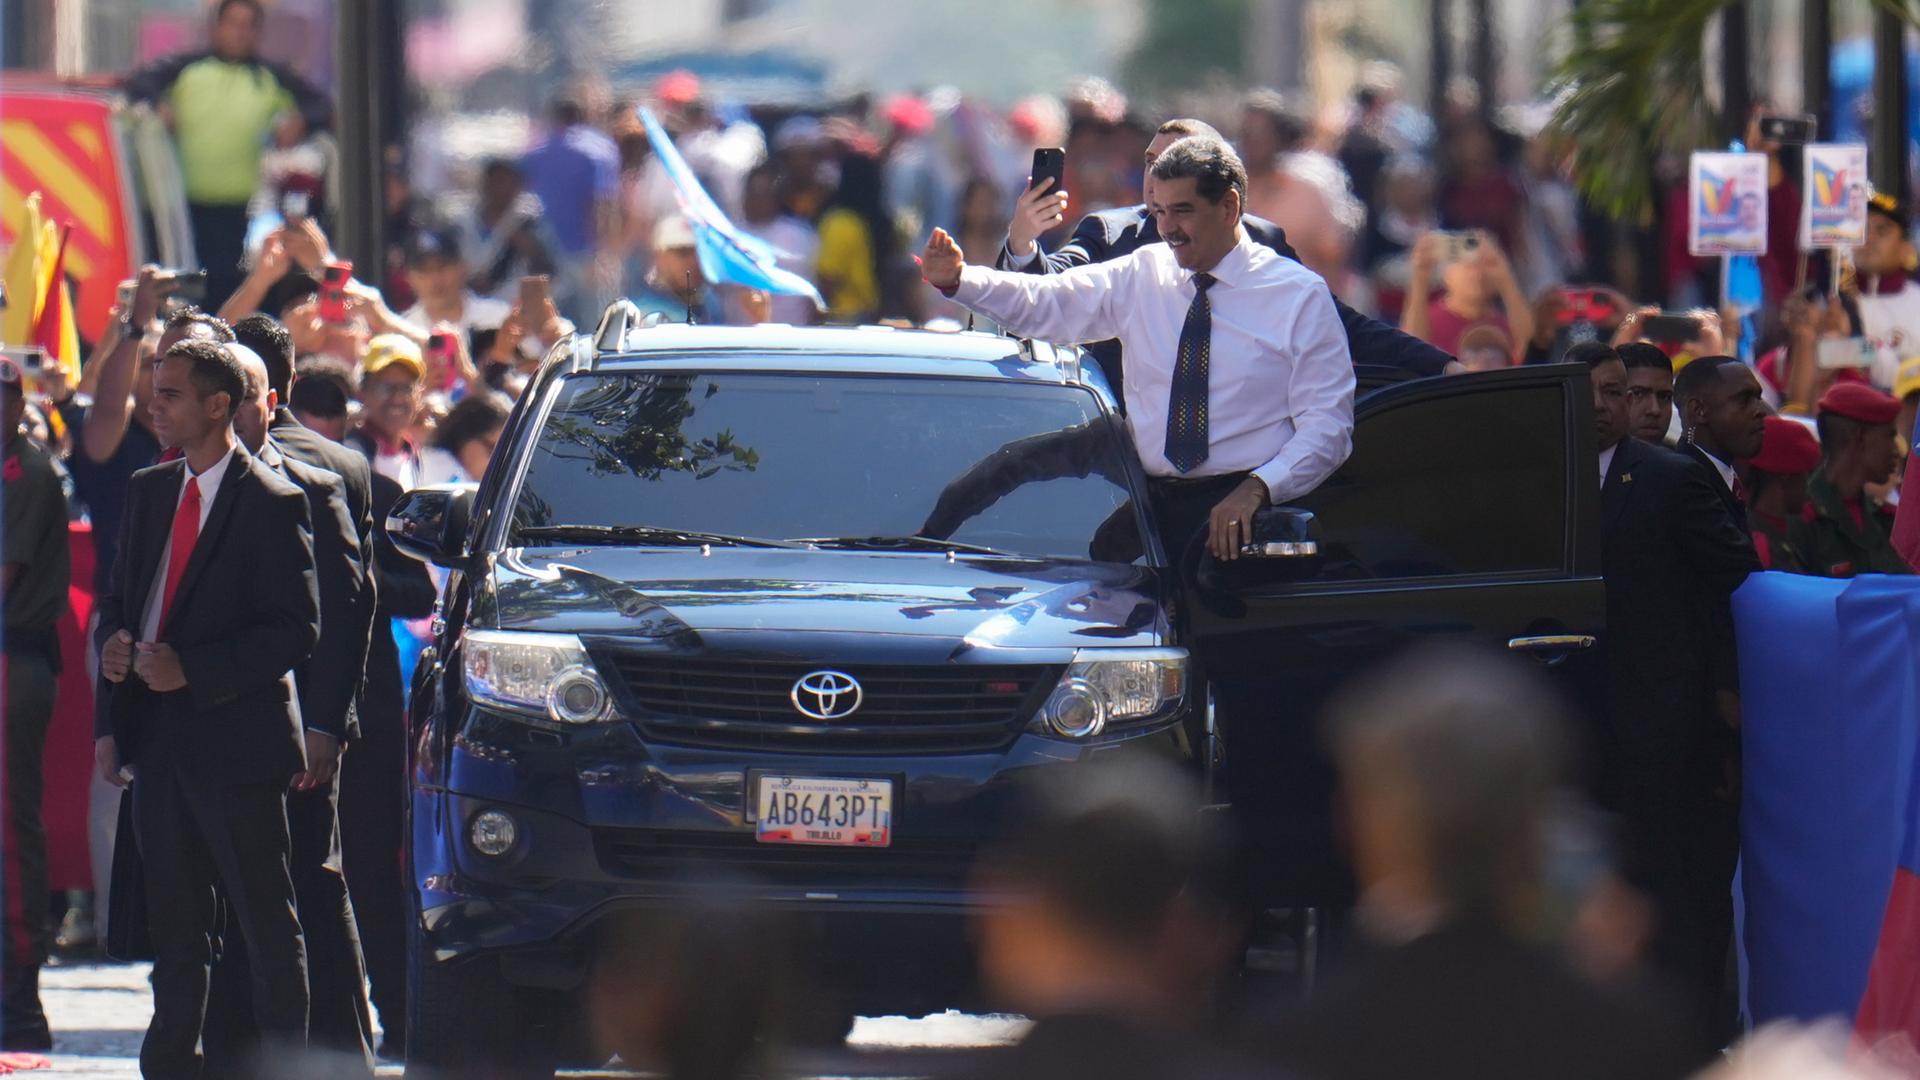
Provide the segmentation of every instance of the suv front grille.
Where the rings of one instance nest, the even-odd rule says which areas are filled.
[[[599,861],[608,872],[624,876],[687,875],[732,871],[746,872],[771,883],[815,886],[872,885],[957,887],[965,882],[976,850],[972,841],[896,836],[886,848],[854,848],[814,845],[763,844],[750,832],[706,832],[628,828],[596,828],[593,836]]]
[[[1060,667],[1027,665],[839,665],[786,661],[688,659],[612,651],[599,661],[647,738],[658,742],[721,748],[788,752],[871,754],[993,751],[1009,745],[1058,680]],[[862,684],[862,705],[848,717],[822,721],[796,710],[790,697],[798,679],[824,669],[844,672]]]

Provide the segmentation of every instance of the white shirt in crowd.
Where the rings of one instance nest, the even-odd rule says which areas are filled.
[[[1861,334],[1872,341],[1875,347],[1875,360],[1866,373],[1873,386],[1885,392],[1891,392],[1900,362],[1906,357],[1920,355],[1920,284],[1910,279],[1896,292],[1874,296],[1863,290],[1858,299]]]
[[[1604,487],[1604,483],[1619,444],[1617,443],[1599,452],[1598,459],[1599,473],[1601,486]]]
[[[168,538],[161,551],[150,590],[142,623],[140,642],[152,642],[158,640],[165,584],[171,556],[171,533],[173,518],[172,514],[167,518]],[[215,497],[234,454],[231,450],[211,467],[199,474],[193,474],[189,465],[183,472],[193,477],[199,488],[200,502],[196,535],[204,531]],[[185,497],[186,483],[184,477],[176,496],[175,515]]]
[[[1186,476],[1196,478],[1251,470],[1267,485],[1274,504],[1283,503],[1313,490],[1333,473],[1351,451],[1355,377],[1345,334],[1326,283],[1304,267],[1252,242],[1243,228],[1236,244],[1212,271],[1208,418],[1210,457]],[[1166,244],[1155,242],[1119,259],[1043,276],[965,265],[954,299],[1018,335],[1076,343],[1118,338],[1124,350],[1127,421],[1146,472],[1157,477],[1181,477],[1164,455],[1172,374],[1182,329],[1195,294],[1191,272],[1180,267]]]
[[[503,324],[511,312],[511,304],[506,301],[473,293],[469,290],[465,295],[460,319],[451,321],[467,334],[477,331],[496,331]],[[425,330],[436,324],[427,313],[423,304],[417,303],[400,315],[404,320]]]

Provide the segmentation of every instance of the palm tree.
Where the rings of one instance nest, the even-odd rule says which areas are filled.
[[[1574,154],[1574,174],[1583,195],[1596,206],[1621,220],[1646,221],[1655,209],[1651,165],[1660,156],[1722,145],[1715,133],[1726,129],[1706,101],[1705,40],[1712,18],[1735,0],[1581,0],[1568,17],[1568,54],[1555,66],[1554,89],[1559,100],[1552,125],[1569,138]],[[1878,6],[1920,26],[1914,0],[1872,0]]]

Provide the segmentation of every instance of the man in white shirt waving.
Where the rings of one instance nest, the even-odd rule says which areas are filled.
[[[1253,242],[1242,225],[1246,170],[1231,148],[1218,139],[1193,135],[1168,147],[1154,163],[1150,209],[1163,240],[1119,259],[1042,276],[965,265],[962,250],[947,232],[936,228],[921,257],[926,280],[948,296],[1015,333],[1067,343],[1119,338],[1129,362],[1125,416],[1147,474],[1167,556],[1175,561],[1204,522],[1209,553],[1232,560],[1251,539],[1252,517],[1260,508],[1296,499],[1324,482],[1350,454],[1355,378],[1345,334],[1327,285],[1309,270]]]

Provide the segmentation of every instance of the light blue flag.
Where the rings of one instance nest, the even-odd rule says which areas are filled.
[[[816,288],[806,279],[777,265],[778,252],[765,241],[737,229],[708,195],[650,109],[642,108],[640,112],[652,149],[671,180],[681,212],[693,230],[702,273],[709,282],[730,283],[775,294],[807,296],[818,308],[825,311],[826,305]]]

